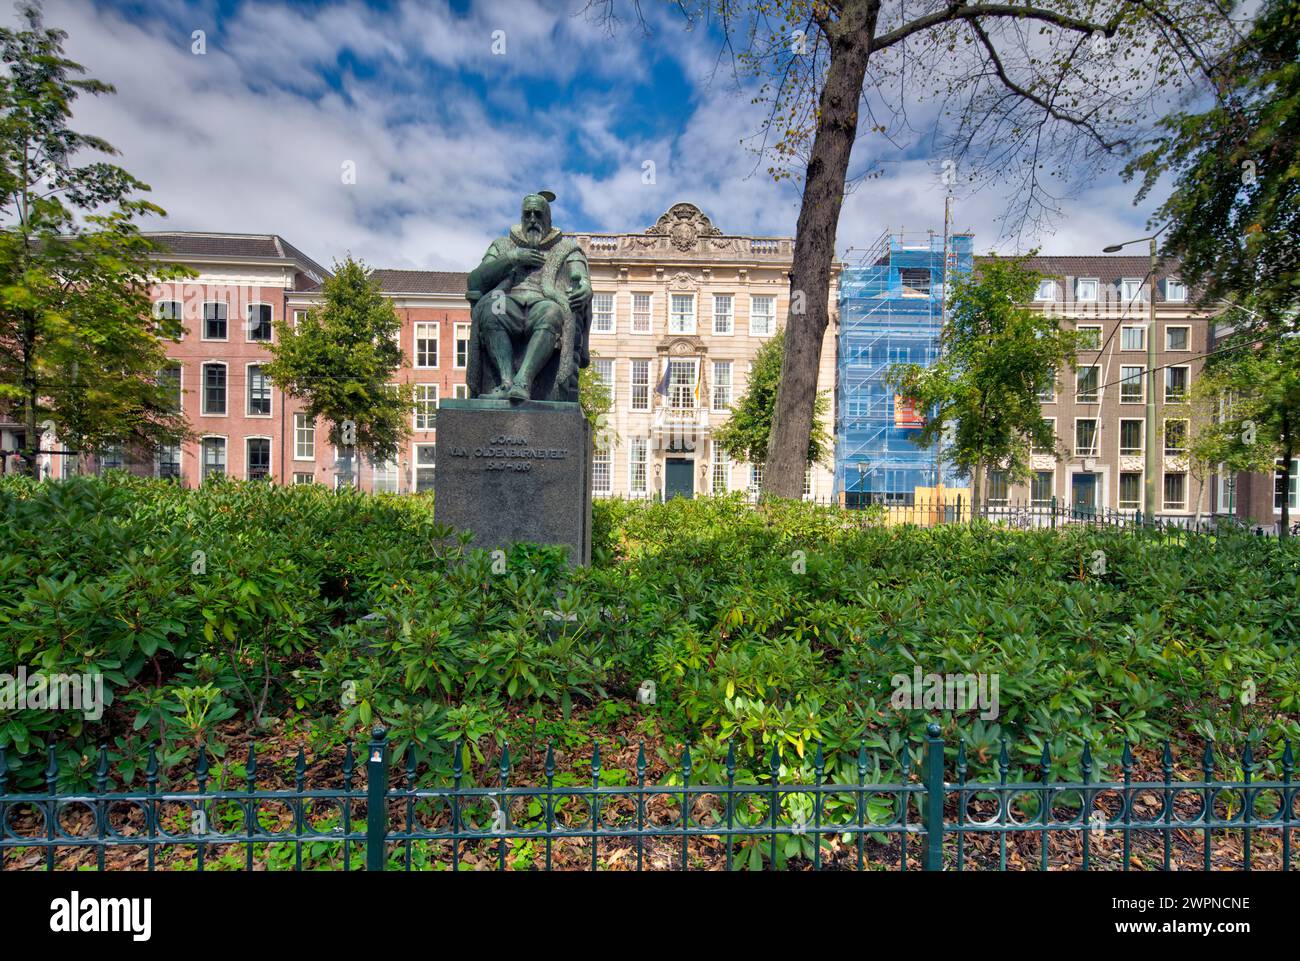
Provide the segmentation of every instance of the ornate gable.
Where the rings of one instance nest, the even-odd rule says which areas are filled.
[[[719,237],[722,233],[698,207],[691,203],[681,202],[673,205],[650,227],[644,232],[648,235],[667,236],[675,248],[682,251],[694,250],[700,237]]]

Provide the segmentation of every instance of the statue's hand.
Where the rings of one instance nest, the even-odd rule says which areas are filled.
[[[584,279],[579,281],[576,286],[569,291],[568,296],[569,305],[572,310],[578,310],[592,298],[593,292],[589,282]]]
[[[542,266],[545,259],[543,253],[536,249],[524,247],[517,247],[510,251],[510,258],[512,265],[533,268]]]

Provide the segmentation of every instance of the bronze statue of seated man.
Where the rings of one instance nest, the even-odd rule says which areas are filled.
[[[589,308],[592,292],[586,256],[576,242],[552,226],[550,204],[555,195],[542,190],[523,199],[520,223],[491,244],[481,264],[469,274],[467,298],[472,303],[470,349],[467,378],[469,396],[489,399],[577,401],[577,371],[589,364]]]

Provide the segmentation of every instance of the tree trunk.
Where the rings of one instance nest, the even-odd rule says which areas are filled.
[[[983,484],[983,476],[984,472],[983,459],[978,459],[975,464],[972,473],[971,501],[972,511],[972,519],[980,515],[981,495],[981,491]]]
[[[829,291],[836,236],[851,151],[857,133],[858,109],[878,7],[877,3],[848,4],[829,38],[830,62],[819,103],[820,116],[807,168],[797,229],[791,279],[791,298],[801,291],[805,313],[788,313],[781,378],[776,397],[762,488],[763,494],[798,499],[801,495],[813,420],[822,343],[829,320]]]
[[[1290,515],[1289,504],[1290,472],[1293,459],[1296,455],[1294,437],[1288,428],[1283,431],[1283,460],[1281,472],[1282,493],[1281,512],[1281,519],[1279,533],[1279,542],[1283,541],[1290,536]]]
[[[24,465],[24,472],[35,479],[39,479],[39,456],[31,453],[34,449],[39,450],[40,444],[37,429],[37,406],[39,398],[39,387],[36,371],[36,320],[29,312],[24,312],[23,327],[23,372],[22,376],[25,407],[24,423],[26,436],[25,443],[27,461]]]

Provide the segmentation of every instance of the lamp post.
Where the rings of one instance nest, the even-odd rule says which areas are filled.
[[[1157,238],[1167,228],[1167,224],[1150,236],[1104,247],[1104,253],[1115,253],[1127,246],[1145,241],[1149,241],[1150,259],[1147,343],[1147,378],[1144,449],[1144,515],[1150,523],[1154,521],[1156,512],[1156,378],[1156,319],[1155,298],[1157,259]]]

